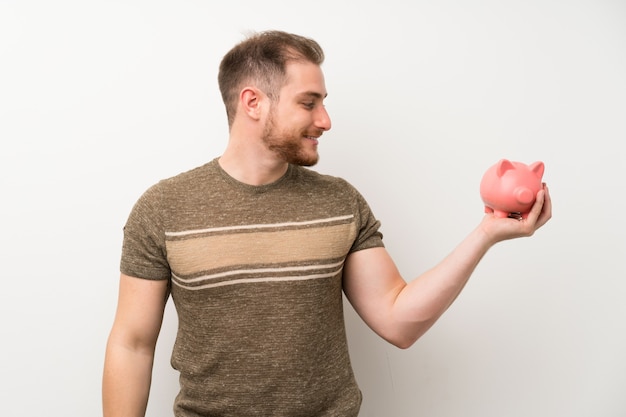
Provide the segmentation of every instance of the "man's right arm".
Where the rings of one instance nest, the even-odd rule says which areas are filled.
[[[168,293],[167,280],[149,280],[132,277],[122,274],[120,280],[118,304],[114,323],[107,343],[103,377],[102,397],[104,417],[141,417],[145,415],[150,387],[155,347],[161,326]]]

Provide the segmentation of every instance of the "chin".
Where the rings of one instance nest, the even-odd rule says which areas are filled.
[[[297,165],[305,167],[311,167],[316,165],[318,161],[317,159],[315,160],[310,160],[294,162]]]
[[[306,166],[313,166],[317,164],[319,160],[319,155],[317,154],[315,154],[315,156],[311,158],[307,161],[308,163],[304,165]]]
[[[319,162],[319,157],[317,156],[313,158],[295,158],[289,162],[293,164],[306,167],[310,167],[315,165]]]
[[[319,154],[316,152],[303,152],[301,148],[298,152],[287,152],[283,154],[283,159],[290,164],[308,167],[313,166],[317,164],[319,159]]]

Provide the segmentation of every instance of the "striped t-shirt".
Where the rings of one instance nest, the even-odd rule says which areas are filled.
[[[270,185],[252,186],[238,182],[223,171],[215,159],[208,164],[158,183],[147,191],[134,206],[125,228],[121,270],[124,274],[145,279],[169,280],[179,323],[171,364],[180,372],[181,389],[174,406],[176,416],[357,416],[361,398],[349,361],[342,307],[342,269],[345,258],[351,252],[383,245],[379,225],[362,196],[344,180],[319,174],[303,167],[291,166],[283,177]]]

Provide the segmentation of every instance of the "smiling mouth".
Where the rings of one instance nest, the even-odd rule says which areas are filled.
[[[312,141],[316,143],[316,145],[319,141],[320,136],[321,138],[321,132],[318,133],[313,135],[304,135],[304,138]]]
[[[304,138],[313,142],[315,143],[313,144],[318,144],[319,142],[319,136],[311,136],[305,135]]]

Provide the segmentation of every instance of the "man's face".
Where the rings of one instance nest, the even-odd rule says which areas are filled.
[[[331,128],[330,118],[324,107],[323,101],[327,94],[323,74],[319,65],[306,62],[292,62],[287,65],[287,81],[280,91],[279,99],[272,104],[266,123],[262,138],[266,146],[285,161],[294,164],[305,166],[311,166],[316,164],[319,158],[317,149],[318,139],[323,133]]]

